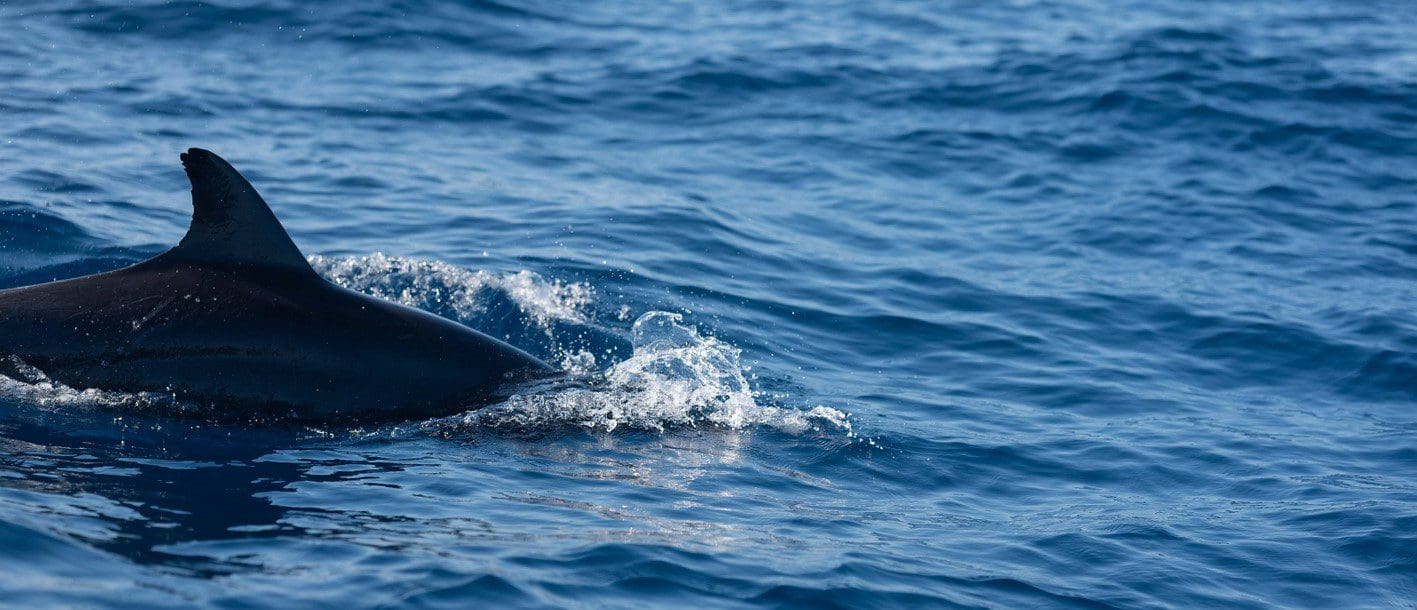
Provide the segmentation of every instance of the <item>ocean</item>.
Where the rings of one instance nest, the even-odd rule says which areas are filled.
[[[9,608],[649,608],[1417,608],[1417,12],[1409,2],[1192,2],[1047,0],[1004,2],[416,0],[103,2],[0,2],[0,289],[115,269],[163,252],[184,235],[192,208],[178,153],[195,145],[227,157],[257,186],[318,271],[335,283],[442,315],[510,342],[570,372],[572,383],[524,387],[505,402],[445,417],[374,424],[222,421],[199,408],[175,416],[164,398],[0,378],[0,605]]]

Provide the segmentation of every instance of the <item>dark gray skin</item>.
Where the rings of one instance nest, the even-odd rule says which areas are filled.
[[[183,400],[217,404],[223,415],[288,417],[305,420],[366,420],[444,414],[488,403],[510,383],[555,373],[551,366],[512,346],[442,317],[340,288],[317,276],[252,186],[223,159],[198,148],[181,156],[193,185],[194,216],[191,229],[178,246],[148,261],[113,272],[0,291],[0,354],[11,354],[51,378],[72,387],[173,393]]]

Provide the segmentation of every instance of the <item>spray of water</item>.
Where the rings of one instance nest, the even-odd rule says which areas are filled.
[[[761,405],[747,380],[747,369],[739,362],[740,350],[716,338],[700,335],[695,328],[685,325],[681,314],[655,311],[644,314],[632,325],[633,355],[603,371],[584,375],[585,386],[519,393],[498,406],[437,422],[440,427],[457,426],[525,429],[551,425],[570,424],[608,431],[619,428],[661,431],[671,427],[705,425],[733,429],[763,426],[794,433],[825,429],[851,431],[850,419],[842,412],[822,405],[809,410]]]

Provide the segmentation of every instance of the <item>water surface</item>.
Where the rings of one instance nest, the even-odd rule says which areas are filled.
[[[532,388],[488,410],[381,426],[237,424],[162,415],[164,399],[0,380],[0,596],[15,607],[650,607],[1413,607],[1417,586],[1417,15],[1407,3],[917,2],[564,2],[549,0],[302,3],[224,0],[205,2],[18,2],[0,9],[0,288],[113,269],[164,251],[184,234],[191,210],[177,152],[198,145],[227,157],[257,185],[320,272],[337,283],[435,312],[496,335],[574,372],[574,384]]]

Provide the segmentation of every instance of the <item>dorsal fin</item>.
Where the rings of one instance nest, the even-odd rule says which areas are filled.
[[[313,274],[313,270],[268,206],[251,184],[228,163],[214,153],[198,148],[191,148],[180,156],[192,186],[193,216],[188,232],[178,245],[168,252],[165,257],[209,264],[273,268],[281,270]]]

